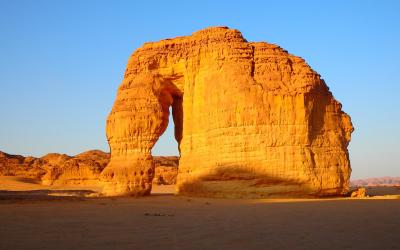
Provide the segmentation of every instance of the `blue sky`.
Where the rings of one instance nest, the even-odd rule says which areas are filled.
[[[72,155],[90,149],[108,150],[105,134],[105,120],[111,108],[129,56],[137,48],[145,42],[185,35],[206,27],[223,25],[240,30],[248,41],[265,41],[278,44],[293,54],[303,57],[325,80],[336,98],[343,104],[343,108],[352,118],[355,129],[349,149],[353,170],[353,179],[376,176],[400,176],[400,166],[398,156],[400,152],[400,84],[399,80],[400,42],[400,1],[247,1],[243,2],[227,1],[165,1],[10,1],[0,0],[0,150],[15,154],[40,156],[50,152],[60,152]],[[173,138],[173,130],[170,126],[152,151],[157,155],[177,154],[177,146]]]

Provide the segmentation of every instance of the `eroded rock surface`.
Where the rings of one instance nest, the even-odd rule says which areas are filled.
[[[0,175],[11,176],[16,176],[36,179],[40,179],[46,172],[45,168],[43,166],[47,163],[43,159],[32,157],[24,157],[20,155],[14,155],[5,153],[0,151]]]
[[[155,176],[153,179],[152,183],[156,185],[172,185],[176,184],[177,177],[178,173],[179,161],[179,157],[173,156],[155,156],[157,157],[153,157],[155,166]]]
[[[110,154],[99,150],[90,150],[74,156],[69,156],[65,154],[54,153],[50,153],[40,158],[32,157],[31,156],[25,157],[21,155],[14,155],[5,153],[0,151],[0,183],[1,181],[1,176],[13,176],[30,178],[40,182],[45,185],[84,185],[99,184],[99,180],[100,174],[109,162]],[[179,158],[176,156],[154,156],[155,168],[155,176],[152,182],[156,185],[171,185],[176,183],[176,178],[178,171]]]
[[[95,184],[99,183],[99,176],[101,172],[109,162],[109,154],[98,150],[92,150],[73,156],[69,156],[64,154],[52,153],[46,155],[40,158],[30,157],[26,157],[19,155],[11,155],[6,153],[0,152],[0,175],[24,177],[35,179],[46,185],[58,185],[69,184],[73,185],[88,184]]]
[[[68,159],[64,161],[53,162],[47,168],[46,174],[41,178],[43,184],[48,185],[59,185],[68,184],[72,185],[89,184],[95,184],[99,183],[99,178],[100,174],[105,167],[109,161],[109,154],[98,150],[92,150],[77,155]]]
[[[360,188],[356,190],[352,192],[351,191],[350,197],[353,198],[363,198],[367,197],[366,193],[366,189],[364,188]]]
[[[167,126],[170,105],[175,126],[175,137],[179,144],[180,156],[177,190],[179,194],[234,197],[295,196],[313,196],[340,195],[348,191],[351,170],[347,148],[353,128],[349,116],[341,110],[341,105],[333,96],[319,74],[312,70],[302,58],[290,54],[279,46],[262,42],[247,42],[239,31],[222,27],[215,27],[196,32],[190,36],[164,40],[145,44],[134,52],[130,58],[112,110],[107,120],[107,136],[111,150],[111,161],[100,176],[106,186],[104,193],[110,195],[149,195],[154,174],[154,162],[150,151]]]

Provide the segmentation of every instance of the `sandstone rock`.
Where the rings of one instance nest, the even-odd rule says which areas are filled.
[[[290,54],[279,46],[262,42],[247,42],[239,31],[225,27],[215,27],[196,32],[190,36],[164,40],[145,44],[134,52],[130,58],[112,110],[107,120],[107,136],[111,151],[111,161],[100,176],[105,185],[104,193],[110,195],[149,195],[154,174],[154,163],[151,154],[152,147],[168,125],[169,107],[172,106],[172,113],[175,126],[175,137],[179,145],[180,157],[177,185],[178,194],[209,196],[261,197],[268,196],[314,196],[341,195],[348,191],[351,170],[347,148],[353,128],[349,116],[341,110],[341,104],[334,98],[320,75],[311,69],[303,59]]]
[[[101,172],[109,162],[110,154],[97,150],[90,150],[72,157],[65,154],[50,153],[40,158],[30,157],[26,157],[19,155],[12,155],[0,151],[0,176],[14,176],[31,178],[41,182],[45,185],[78,185],[97,184],[99,181],[99,176]],[[179,158],[175,156],[154,156],[155,168],[155,177],[152,182],[157,185],[171,185],[176,183],[176,178],[178,171]]]
[[[57,185],[70,184],[74,185],[87,184],[97,184],[99,180],[99,176],[102,171],[109,162],[109,154],[98,150],[92,150],[79,154],[74,157],[64,157],[57,154],[52,155],[58,155],[47,161],[52,165],[47,167],[46,174],[42,178],[42,183],[46,185]]]
[[[24,157],[20,155],[14,155],[5,153],[0,151],[0,175],[11,176],[16,176],[36,179],[40,179],[46,172],[43,166],[45,163],[45,161],[39,158],[29,157]]]
[[[12,155],[0,152],[0,175],[26,177],[41,180],[43,184],[47,185],[60,184],[87,184],[91,182],[98,183],[100,173],[109,162],[109,154],[96,150],[92,150],[72,157],[64,154],[51,153],[40,158],[30,157],[24,157],[20,155]]]
[[[40,158],[46,162],[46,164],[54,166],[60,165],[74,157],[69,156],[65,154],[54,153],[50,153]]]
[[[352,192],[351,193],[350,197],[355,198],[363,198],[367,197],[366,193],[366,189],[364,188],[360,188]]]
[[[176,184],[176,180],[178,172],[179,157],[173,156],[155,156],[157,157],[153,157],[154,161],[155,169],[155,175],[153,180],[152,183],[156,185],[171,185]]]

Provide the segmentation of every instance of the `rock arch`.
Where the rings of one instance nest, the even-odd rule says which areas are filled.
[[[111,161],[103,171],[101,179],[105,184],[104,193],[110,195],[150,195],[154,166],[150,150],[168,125],[169,106],[171,106],[175,125],[175,135],[181,153],[177,189],[178,194],[233,197],[296,196],[337,195],[347,191],[351,170],[347,148],[353,128],[349,116],[341,110],[341,105],[334,98],[323,80],[300,58],[292,55],[278,46],[266,43],[248,43],[239,31],[225,27],[214,27],[196,32],[191,36],[174,38],[146,44],[135,51],[129,60],[123,81],[119,88],[113,108],[107,120],[107,136],[111,151]]]

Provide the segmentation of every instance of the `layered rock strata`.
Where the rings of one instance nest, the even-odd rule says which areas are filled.
[[[179,145],[180,155],[177,194],[232,197],[301,196],[316,196],[339,195],[348,191],[351,168],[347,149],[353,129],[350,118],[342,109],[319,74],[312,70],[302,58],[290,54],[279,46],[263,42],[247,42],[239,31],[225,27],[215,27],[196,32],[189,36],[147,43],[135,51],[130,58],[112,110],[107,120],[107,136],[111,151],[111,160],[100,177],[106,186],[104,193],[110,195],[149,195],[154,174],[154,162],[150,151],[167,126],[170,106],[175,126],[175,137]]]
[[[72,185],[89,184],[98,184],[100,174],[108,163],[109,161],[109,154],[98,150],[92,150],[77,155],[65,161],[56,162],[52,163],[50,167],[48,167],[45,175],[41,179],[43,184],[48,185],[59,185],[68,184]]]
[[[40,158],[32,157],[26,157],[19,155],[13,155],[1,152],[0,153],[0,175],[24,177],[34,179],[45,185],[61,185],[68,184],[72,185],[89,184],[98,184],[100,174],[109,161],[109,154],[98,150],[92,150],[73,156],[69,156],[64,154],[52,153],[46,155]]]
[[[177,174],[178,176],[178,170],[179,158],[175,156],[156,156],[158,157],[153,157],[154,161],[155,169],[155,176],[153,179],[152,183],[155,185],[172,185],[176,184]]]
[[[90,150],[74,156],[69,156],[65,154],[51,153],[39,158],[29,156],[25,157],[21,155],[14,155],[5,153],[0,151],[0,183],[1,181],[1,176],[12,176],[28,178],[32,179],[46,185],[77,185],[100,184],[99,179],[100,174],[109,162],[110,154],[97,150]],[[171,185],[175,184],[178,171],[179,158],[176,156],[154,156],[155,168],[155,176],[152,182],[156,185]]]

